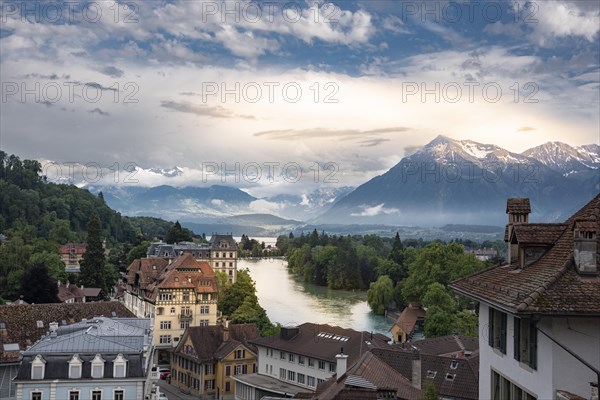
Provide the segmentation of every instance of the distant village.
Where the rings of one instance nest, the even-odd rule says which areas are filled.
[[[238,246],[232,235],[212,235],[208,243],[151,243],[145,257],[132,261],[108,302],[101,290],[58,281],[59,304],[28,304],[21,300],[0,307],[0,400],[166,400],[171,392],[196,399],[274,400],[291,398],[321,400],[516,399],[598,400],[598,384],[600,380],[600,194],[563,223],[529,223],[532,205],[528,198],[508,198],[506,212],[508,220],[504,238],[509,247],[506,262],[452,282],[450,289],[478,304],[478,337],[455,335],[427,338],[422,329],[428,310],[414,301],[401,311],[386,335],[308,321],[296,326],[283,326],[274,334],[262,337],[256,323],[235,324],[218,311],[219,274],[233,284],[238,278]],[[85,250],[84,244],[68,243],[59,250],[67,271],[76,273]],[[482,260],[496,258],[496,250],[469,250]]]

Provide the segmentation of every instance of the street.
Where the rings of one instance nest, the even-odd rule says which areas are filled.
[[[165,393],[169,400],[196,400],[201,399],[201,397],[197,397],[183,393],[176,387],[169,384],[164,380],[159,379],[156,386],[160,387],[160,392]]]

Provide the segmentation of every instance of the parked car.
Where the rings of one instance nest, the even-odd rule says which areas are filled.
[[[158,372],[160,372],[160,379],[168,379],[170,377],[171,373],[172,372],[168,369],[162,369]]]
[[[158,397],[158,400],[168,400],[168,398],[165,393],[163,393],[161,392]]]

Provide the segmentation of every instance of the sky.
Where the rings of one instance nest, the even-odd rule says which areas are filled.
[[[136,174],[138,184],[206,185],[220,183],[241,187],[256,195],[299,193],[320,186],[356,186],[389,169],[407,155],[439,135],[496,144],[516,153],[549,141],[562,141],[574,146],[600,142],[600,1],[586,1],[397,1],[150,1],[98,1],[0,2],[0,77],[2,84],[0,119],[0,146],[5,153],[55,162],[66,176],[68,162],[102,166],[111,183],[128,183],[128,173],[106,173],[112,170],[180,167],[184,173],[174,180],[155,174]]]

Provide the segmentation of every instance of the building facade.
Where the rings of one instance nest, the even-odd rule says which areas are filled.
[[[217,321],[217,303],[218,287],[216,277],[214,272],[208,263],[195,260],[192,254],[187,253],[172,259],[149,258],[134,261],[128,269],[127,290],[125,294],[125,306],[140,317],[148,317],[153,319],[154,336],[153,343],[156,348],[157,364],[170,364],[170,353],[178,344],[186,328],[193,326],[202,326],[215,325]]]
[[[479,398],[503,399],[510,398],[521,399],[590,398],[590,382],[597,389],[600,370],[600,279],[598,225],[600,218],[600,194],[562,224],[535,224],[527,222],[530,209],[529,199],[508,199],[507,210],[509,217],[505,238],[509,245],[509,262],[495,268],[485,270],[450,284],[454,290],[479,302],[480,351]]]
[[[83,243],[68,243],[61,246],[59,252],[61,259],[65,265],[65,271],[71,273],[80,273],[80,263],[86,250],[86,245]]]
[[[248,342],[259,337],[259,332],[255,324],[226,324],[225,325],[192,327],[188,328],[174,352],[171,365],[171,383],[187,393],[199,396],[213,396],[218,399],[233,399],[235,395],[235,384],[233,377],[241,374],[256,373],[257,355],[256,347]]]
[[[232,235],[213,234],[208,243],[202,243],[182,242],[175,244],[169,244],[161,242],[152,243],[148,248],[147,253],[147,257],[152,258],[162,257],[163,258],[173,258],[185,254],[191,254],[196,260],[207,262],[214,271],[219,271],[225,273],[228,277],[230,283],[234,283],[237,278],[237,267],[238,251],[237,244]]]
[[[57,323],[50,323],[50,333],[24,352],[15,381],[16,385],[16,400],[52,400],[56,399],[79,400],[139,400],[150,394],[152,347],[149,333],[151,324],[149,319],[128,319],[99,317],[71,325],[59,327]]]
[[[348,365],[352,365],[367,351],[372,348],[386,346],[389,339],[383,335],[357,331],[333,326],[307,323],[294,327],[283,327],[279,334],[260,338],[250,342],[257,346],[258,352],[258,366],[255,374],[239,375],[233,376],[236,383],[235,398],[241,400],[259,400],[263,395],[290,397],[301,392],[314,392],[318,384],[325,381],[335,374],[338,364],[336,357],[342,350],[346,356],[345,361]]]

